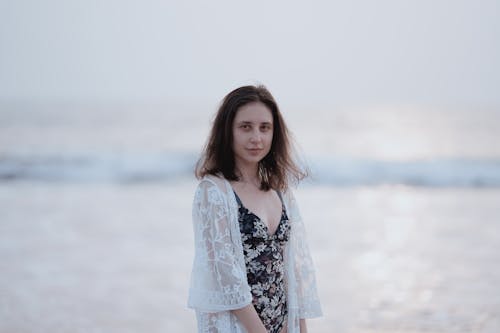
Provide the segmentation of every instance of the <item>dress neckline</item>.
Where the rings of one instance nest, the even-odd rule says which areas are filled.
[[[279,191],[276,191],[280,199],[281,205],[281,211],[279,219],[279,221],[276,228],[272,234],[270,232],[268,225],[256,214],[245,206],[240,198],[234,189],[232,189],[233,192],[239,205],[245,209],[246,209],[248,213],[256,217],[259,222],[264,226],[266,233],[268,237],[272,238],[276,236],[283,221],[283,214],[285,210],[285,206],[281,195]]]

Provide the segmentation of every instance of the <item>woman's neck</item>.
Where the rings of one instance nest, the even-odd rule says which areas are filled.
[[[236,174],[237,174],[239,178],[239,182],[245,183],[248,184],[253,184],[259,187],[260,187],[260,179],[258,173],[258,165],[256,164],[254,165],[244,165],[246,166],[238,165],[236,167]]]

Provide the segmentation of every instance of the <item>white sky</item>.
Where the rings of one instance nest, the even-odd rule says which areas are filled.
[[[2,0],[0,4],[0,101],[18,100],[41,101],[163,101],[168,100],[217,101],[230,90],[241,84],[262,82],[267,85],[280,101],[295,105],[329,106],[338,104],[409,103],[500,106],[500,1],[417,0],[341,1],[308,2],[282,1],[161,1],[87,0],[76,1]]]

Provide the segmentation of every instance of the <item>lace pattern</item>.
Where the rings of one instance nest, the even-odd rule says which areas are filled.
[[[189,307],[195,309],[198,323],[198,332],[229,333],[246,333],[245,329],[230,310],[238,309],[252,303],[252,293],[247,281],[242,241],[238,223],[238,206],[230,184],[224,179],[213,176],[208,176],[200,181],[195,193],[193,203],[193,225],[195,245],[195,255],[191,277],[188,302]],[[288,316],[287,327],[289,333],[300,333],[299,319],[321,316],[321,309],[317,292],[313,264],[306,241],[305,231],[295,199],[290,191],[282,195],[291,226],[290,238],[286,245],[284,259],[286,274]]]
[[[243,307],[251,302],[250,289],[246,281],[245,269],[238,263],[231,237],[231,223],[228,217],[228,211],[224,195],[213,182],[204,179],[196,189],[193,205],[193,213],[195,248],[195,259],[191,281],[191,288],[188,304],[192,307],[207,311],[222,311],[235,309]]]

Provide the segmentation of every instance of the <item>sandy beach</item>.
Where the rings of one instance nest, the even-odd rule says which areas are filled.
[[[26,333],[43,332],[194,332],[196,328],[194,314],[186,306],[188,282],[193,252],[190,208],[195,181],[183,180],[176,183],[115,185],[111,184],[78,185],[25,182],[0,184],[0,332]],[[315,263],[324,316],[309,322],[310,332],[498,332],[500,328],[500,302],[497,296],[500,279],[499,259],[500,227],[498,219],[499,190],[413,188],[400,186],[338,188],[304,185],[297,192]]]

